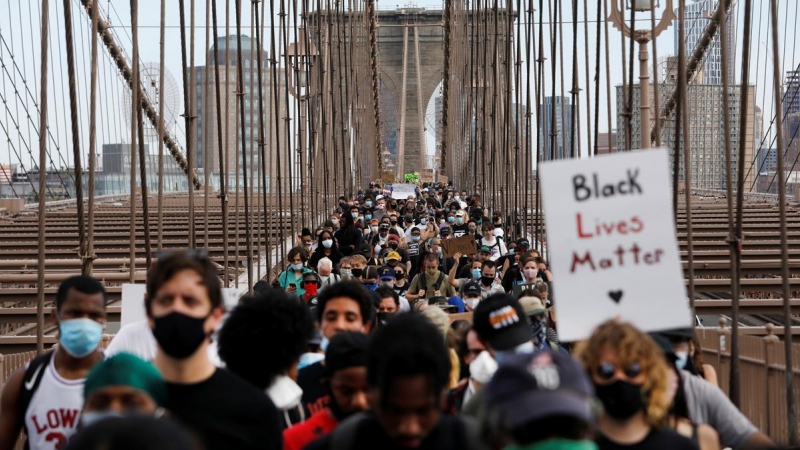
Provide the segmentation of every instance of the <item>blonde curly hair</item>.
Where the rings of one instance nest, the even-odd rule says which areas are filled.
[[[671,399],[668,392],[668,367],[661,349],[650,336],[628,323],[615,320],[609,320],[597,327],[588,340],[578,343],[575,350],[575,356],[583,365],[591,377],[601,363],[600,359],[603,352],[607,348],[618,354],[619,364],[626,367],[633,363],[637,363],[641,366],[644,382],[642,389],[645,395],[646,404],[645,409],[647,422],[652,426],[659,427],[665,424],[671,403]]]

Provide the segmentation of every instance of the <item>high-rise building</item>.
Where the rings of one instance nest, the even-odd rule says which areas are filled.
[[[800,65],[798,69],[787,72],[784,89],[783,110],[784,114],[783,123],[783,133],[784,145],[786,149],[785,170],[790,171],[800,171]]]
[[[222,144],[229,189],[235,189],[237,164],[239,169],[239,186],[243,186],[242,131],[238,98],[238,37],[234,35],[219,37],[209,50],[209,66],[195,67],[196,90],[195,95],[197,167],[205,169],[206,157],[208,161],[210,173],[218,175],[220,171],[216,92],[215,61],[219,61],[220,97],[222,120]],[[286,103],[286,86],[284,80],[284,68],[278,67],[277,81],[278,101],[275,101],[272,70],[267,51],[257,49],[255,40],[242,34],[243,94],[240,99],[244,102],[244,132],[246,144],[245,159],[250,179],[257,183],[260,164],[260,132],[258,78],[258,58],[257,51],[261,51],[262,69],[261,75],[265,163],[266,171],[266,192],[276,191],[278,172],[282,175],[284,185],[288,187],[290,174],[295,172],[286,150],[286,120],[288,113]],[[280,169],[277,162],[280,158]]]
[[[691,186],[696,189],[722,190],[727,189],[724,129],[723,87],[719,85],[692,85],[689,92],[688,99],[691,166]],[[732,170],[734,181],[738,175],[738,151],[740,139],[745,139],[745,192],[752,192],[755,188],[755,170],[751,170],[755,154],[755,111],[754,90],[752,86],[748,89],[748,111],[741,111],[741,86],[731,85],[728,93],[731,130]],[[640,139],[640,114],[639,85],[633,85],[633,110],[631,116],[631,149],[641,148]],[[617,148],[626,148],[623,86],[617,86]],[[672,114],[661,129],[661,145],[672,150],[675,146],[675,115]],[[659,84],[659,105],[664,105],[675,88],[675,84]],[[742,133],[739,129],[739,122],[742,114],[746,115],[747,125]],[[682,183],[684,179],[683,159],[681,159],[678,178]],[[681,153],[683,140],[681,136]]]
[[[686,39],[685,39],[687,54],[691,54],[716,10],[719,0],[699,0],[686,5],[685,13],[686,21]],[[722,75],[722,62],[721,45],[718,32],[708,49],[701,69],[694,83],[701,84],[719,85],[723,84]],[[735,79],[736,31],[736,7],[730,9],[726,24],[727,45],[729,58],[727,62],[728,78],[729,85],[733,85]],[[676,27],[674,37],[674,52],[678,55],[678,50],[680,34]],[[677,8],[674,15],[679,16]]]
[[[573,105],[568,97],[558,96],[554,97],[550,96],[546,96],[544,100],[544,104],[540,105],[539,112],[541,119],[542,128],[540,132],[542,144],[542,160],[556,160],[570,158],[572,149],[572,129]]]

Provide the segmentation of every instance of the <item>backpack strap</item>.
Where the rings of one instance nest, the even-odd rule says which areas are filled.
[[[439,290],[441,290],[443,279],[444,281],[444,273],[441,271],[439,271],[439,277],[434,287],[435,288]]]
[[[349,450],[353,448],[355,443],[359,427],[366,417],[364,413],[361,413],[349,418],[337,426],[331,435],[331,441],[330,450]]]
[[[33,359],[26,368],[24,376],[23,383],[19,392],[17,413],[19,421],[24,426],[26,413],[32,399],[40,384],[47,366],[53,357],[54,351],[48,351],[48,352]]]

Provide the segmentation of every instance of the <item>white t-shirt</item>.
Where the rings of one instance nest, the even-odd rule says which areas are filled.
[[[124,352],[133,354],[147,361],[151,361],[155,358],[157,343],[146,319],[123,326],[114,337],[106,350],[106,357],[110,357],[115,354]],[[218,355],[216,339],[212,339],[211,343],[208,347],[208,353],[209,359],[216,367],[223,367],[222,363]]]

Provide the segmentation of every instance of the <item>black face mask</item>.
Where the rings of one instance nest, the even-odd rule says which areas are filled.
[[[607,414],[611,417],[620,421],[624,421],[630,418],[645,407],[645,400],[641,385],[634,384],[621,380],[617,380],[609,385],[603,385],[595,384],[596,395],[601,401]]]
[[[405,274],[401,272],[399,273],[396,272],[395,275],[395,279],[398,280],[402,280],[405,276]]]
[[[481,283],[485,286],[491,286],[494,281],[494,278],[492,277],[482,276],[481,279]]]
[[[396,243],[391,243],[387,246],[390,248],[394,250],[396,250],[398,248],[398,244]]]
[[[395,226],[397,223],[397,221],[395,220],[391,220],[390,222],[392,226]]]
[[[377,315],[378,324],[379,326],[383,326],[385,325],[391,320],[395,317],[395,313],[385,312],[378,312]]]
[[[207,317],[197,318],[193,317],[177,312],[173,312],[165,316],[154,319],[154,327],[152,331],[155,338],[158,344],[164,351],[168,355],[176,359],[185,359],[194,353],[207,337],[207,335],[204,329],[204,324]]]
[[[350,270],[353,277],[357,278],[361,277],[363,273],[363,269],[358,269],[354,268]]]
[[[541,278],[544,281],[548,281],[547,273],[544,271],[541,270],[537,272],[537,278]]]

